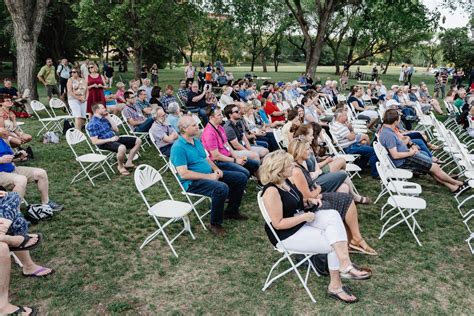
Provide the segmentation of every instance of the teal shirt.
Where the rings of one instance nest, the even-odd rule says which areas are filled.
[[[207,155],[203,146],[200,140],[196,138],[194,140],[194,145],[188,142],[181,136],[180,136],[173,145],[171,149],[170,158],[172,164],[176,167],[183,166],[187,166],[187,169],[196,172],[206,174],[210,174],[213,172],[211,166],[207,160]],[[186,180],[179,177],[180,180],[184,188],[187,190],[191,184],[193,180]]]

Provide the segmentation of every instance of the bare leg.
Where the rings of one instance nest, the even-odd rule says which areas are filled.
[[[346,163],[344,158],[336,158],[331,162],[329,163],[330,171],[330,172],[334,172],[342,170],[345,170],[346,166]]]
[[[22,198],[24,198],[26,190],[27,180],[28,179],[24,176],[20,175],[16,175],[14,179],[13,184],[14,186],[13,191],[18,193],[21,197]]]
[[[142,143],[142,141],[139,137],[138,139],[137,137],[135,145],[130,151],[128,155],[128,158],[126,163],[125,166],[133,166],[133,159],[139,150]]]
[[[455,180],[445,173],[437,164],[433,163],[430,172],[437,180],[447,186],[452,191],[456,190],[459,186],[463,185],[463,182]]]
[[[118,149],[117,156],[118,167],[117,167],[119,172],[122,173],[122,172],[126,172],[126,169],[124,168],[124,164],[126,157],[126,149],[125,145],[120,145]]]
[[[340,276],[339,271],[335,270],[329,270],[330,274],[330,282],[328,288],[330,290],[334,291],[340,289],[342,286],[342,284]],[[337,295],[342,299],[348,301],[352,301],[357,299],[354,295],[349,295],[345,292],[341,292],[341,293]]]
[[[34,178],[37,183],[37,186],[41,196],[41,201],[44,205],[45,204],[49,202],[49,183],[47,174],[45,170],[44,169],[37,168],[34,172]]]

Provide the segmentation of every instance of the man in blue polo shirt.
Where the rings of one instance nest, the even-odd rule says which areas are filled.
[[[117,126],[111,118],[104,105],[99,103],[95,103],[91,107],[94,114],[92,118],[86,127],[92,143],[96,145],[101,149],[111,151],[117,153],[118,171],[123,175],[130,175],[126,168],[134,168],[133,159],[139,150],[142,142],[140,138],[131,136],[116,136],[115,133],[119,131]],[[127,148],[130,150],[127,159],[126,154]]]
[[[208,158],[204,148],[200,140],[194,137],[198,135],[199,131],[199,127],[191,116],[186,115],[180,118],[178,125],[181,135],[172,146],[170,159],[172,164],[176,167],[181,182],[186,191],[211,197],[211,216],[209,229],[214,233],[220,236],[224,236],[224,230],[222,227],[223,218],[242,220],[248,219],[246,216],[239,213],[239,208],[247,182],[247,178],[242,172],[228,171],[222,171]],[[228,206],[224,213],[225,198],[229,198]]]

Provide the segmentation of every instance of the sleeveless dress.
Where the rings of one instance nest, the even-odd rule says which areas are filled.
[[[344,222],[344,220],[347,212],[352,202],[353,198],[350,194],[346,193],[338,192],[322,192],[322,204],[318,209],[332,209],[337,210],[341,217]],[[316,189],[316,184],[312,179],[310,174],[308,170],[299,164],[295,164],[302,172],[311,191]]]
[[[87,100],[87,113],[92,113],[92,111],[91,106],[95,103],[100,103],[105,105],[106,101],[105,100],[104,89],[102,88],[91,88],[89,87],[89,92]],[[95,84],[100,84],[104,85],[105,84],[102,79],[102,77],[100,74],[97,78],[93,78],[90,74],[87,80],[87,85],[90,86],[90,85]]]

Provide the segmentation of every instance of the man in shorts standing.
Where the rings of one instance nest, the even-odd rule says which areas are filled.
[[[118,166],[117,168],[121,175],[130,175],[126,168],[134,168],[133,159],[139,150],[142,142],[140,138],[129,136],[116,136],[115,132],[118,132],[118,128],[111,118],[104,105],[99,103],[97,103],[92,105],[93,116],[87,126],[87,130],[90,136],[91,141],[101,149],[111,151],[117,153],[117,158]],[[128,158],[126,155],[126,150],[129,149]]]
[[[43,66],[40,70],[37,76],[38,80],[44,84],[47,91],[47,93],[49,100],[52,98],[53,94],[59,97],[60,93],[57,84],[55,67],[51,58],[46,59],[46,65]]]

